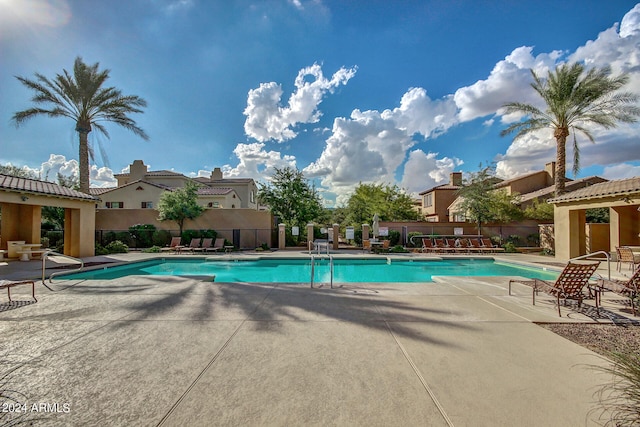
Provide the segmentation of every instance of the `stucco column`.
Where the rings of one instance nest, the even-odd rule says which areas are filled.
[[[285,224],[281,223],[282,224],[278,224],[278,248],[282,250],[283,249],[285,249],[286,241]]]
[[[309,253],[313,248],[312,244],[314,241],[314,224],[312,223],[308,223],[306,227],[308,246]]]
[[[363,241],[371,239],[369,237],[369,232],[370,228],[369,224],[362,224],[362,239]]]
[[[339,248],[339,224],[333,224],[333,244],[332,248],[335,250],[338,250]]]

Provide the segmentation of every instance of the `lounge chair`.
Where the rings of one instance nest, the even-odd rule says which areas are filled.
[[[213,238],[203,238],[202,242],[200,247],[194,248],[193,247],[193,251],[206,251],[207,249],[212,247],[213,243]]]
[[[441,238],[437,239],[434,239],[434,244],[437,249],[441,252],[454,252],[455,248],[449,246],[446,240]]]
[[[35,295],[35,282],[30,280],[18,281],[0,280],[0,289],[6,288],[7,290],[9,302],[12,301],[10,292],[11,288],[20,285],[27,284],[31,284],[32,290],[32,295],[33,299],[37,302]]]
[[[482,238],[481,241],[482,245],[487,249],[488,249],[492,252],[504,252],[504,248],[499,247],[498,245],[494,245],[489,238]]]
[[[182,250],[184,251],[188,251],[192,252],[195,250],[200,248],[201,246],[201,238],[192,238],[190,243],[189,246],[183,247]]]
[[[622,296],[628,297],[631,304],[633,315],[637,315],[634,301],[640,294],[640,267],[638,267],[632,276],[627,280],[606,279],[602,278],[598,280],[598,286],[601,292],[610,291]]]
[[[438,252],[438,248],[434,246],[433,241],[429,238],[422,238],[422,245],[421,252],[429,252],[433,253]]]
[[[532,286],[532,301],[535,306],[535,298],[539,291],[542,291],[557,298],[558,315],[561,317],[560,304],[560,300],[574,299],[578,301],[579,308],[584,298],[583,291],[584,287],[588,286],[589,280],[598,268],[600,262],[579,264],[569,262],[554,283],[539,279],[522,280],[516,279],[509,280],[509,295],[511,295],[511,289],[512,283],[520,283]],[[597,294],[595,300],[597,310],[599,311],[599,304]]]
[[[212,250],[210,251],[216,252],[224,249],[225,238],[216,238],[214,244],[206,249],[206,251]]]
[[[161,252],[168,251],[173,251],[177,253],[179,253],[182,248],[181,244],[180,246],[181,241],[181,237],[172,237],[170,244],[167,247],[161,248]]]
[[[473,251],[480,253],[484,253],[493,252],[494,247],[489,248],[482,245],[481,244],[479,240],[475,239],[469,239],[469,242]]]
[[[635,270],[636,265],[640,264],[640,256],[634,254],[631,248],[626,246],[622,246],[620,247],[616,247],[617,259],[617,270],[620,271],[623,263],[628,263],[631,271]]]

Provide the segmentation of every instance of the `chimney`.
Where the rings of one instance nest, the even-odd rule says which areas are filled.
[[[220,168],[218,167],[212,171],[210,179],[212,181],[222,180],[223,179],[223,175]]]
[[[450,173],[450,185],[455,186],[462,186],[462,172],[454,172]]]
[[[546,164],[545,165],[545,169],[544,169],[547,174],[547,178],[546,182],[547,186],[549,186],[554,185],[555,181],[556,164],[557,163],[553,161]]]
[[[144,178],[148,170],[146,164],[145,166],[142,160],[135,160],[130,166],[130,171],[129,175],[130,177],[129,182],[145,179]]]

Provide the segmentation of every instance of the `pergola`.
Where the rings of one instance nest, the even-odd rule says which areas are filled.
[[[93,256],[95,252],[95,212],[98,199],[90,195],[49,182],[11,176],[0,174],[0,249],[7,249],[7,241],[20,240],[32,243],[40,243],[41,229],[41,212],[43,206],[61,207],[65,209],[64,233],[64,254],[76,257],[82,257]]]
[[[557,258],[565,260],[586,254],[587,241],[585,213],[587,209],[598,208],[608,208],[610,213],[609,236],[609,251],[615,254],[615,248],[621,246],[640,246],[640,176],[627,179],[610,181],[593,185],[564,194],[548,201],[554,204],[555,254]]]

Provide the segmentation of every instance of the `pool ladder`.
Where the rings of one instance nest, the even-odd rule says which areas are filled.
[[[315,262],[315,256],[311,255],[310,259],[311,263],[311,269],[310,286],[312,289],[314,284]],[[333,290],[334,267],[333,259],[333,255],[329,255],[330,277],[330,286]]]
[[[80,267],[76,269],[63,271],[53,272],[49,277],[49,283],[52,283],[52,278],[57,275],[70,273],[71,272],[77,272],[81,271],[84,267],[84,262],[82,259],[73,257],[68,255],[61,254],[53,251],[47,251],[41,256],[42,262],[42,284],[48,288],[45,282],[46,276],[45,278],[46,262],[49,256],[55,256],[67,258],[76,261],[80,263]]]

